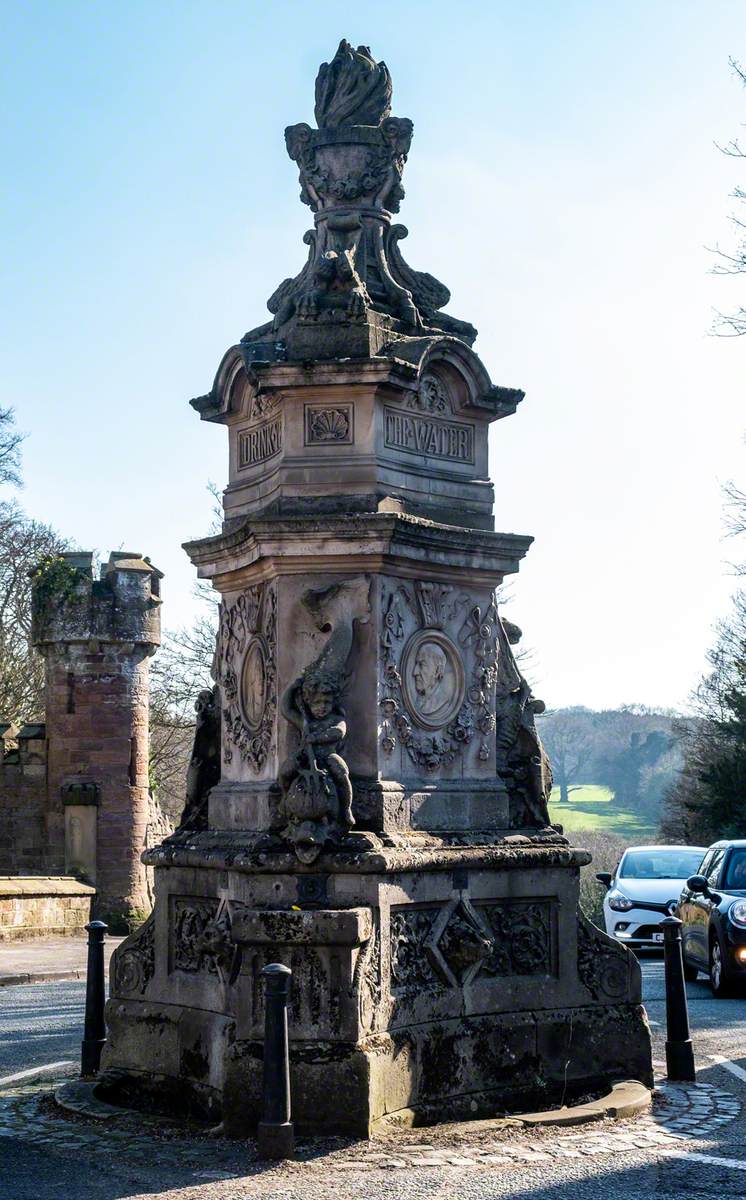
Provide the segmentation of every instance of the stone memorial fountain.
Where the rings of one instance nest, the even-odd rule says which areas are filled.
[[[182,826],[143,859],[156,870],[156,910],[113,956],[104,1078],[121,1090],[145,1088],[199,1108],[230,1134],[244,1134],[259,1119],[264,1014],[261,969],[274,960],[292,967],[291,1066],[294,1120],[302,1130],[366,1134],[387,1113],[422,1121],[534,1109],[606,1088],[619,1077],[652,1083],[649,1037],[635,958],[587,921],[578,909],[579,868],[589,861],[548,819],[551,771],[534,723],[541,709],[513,654],[521,631],[499,614],[495,591],[528,551],[531,537],[495,531],[488,467],[488,427],[515,413],[523,392],[493,384],[473,348],[475,328],[442,312],[450,293],[434,276],[409,267],[401,252],[406,228],[395,222],[414,125],[391,114],[392,83],[385,64],[344,42],[316,78],[315,123],[290,126],[284,136],[315,225],[305,236],[309,257],[297,277],[283,281],[267,303],[273,319],[248,333],[224,355],[210,393],[191,402],[201,418],[228,427],[230,464],[222,533],[186,545],[194,565],[222,596],[213,689],[199,695],[197,735]]]

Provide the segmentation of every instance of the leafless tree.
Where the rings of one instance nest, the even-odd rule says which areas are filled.
[[[31,571],[42,559],[61,553],[69,544],[51,527],[28,517],[15,502],[0,502],[0,716],[3,720],[16,722],[44,720],[44,672],[43,661],[30,645],[31,613]]]
[[[560,802],[567,802],[571,791],[576,790],[583,782],[582,773],[589,763],[594,751],[593,731],[584,720],[579,720],[577,711],[566,710],[547,713],[540,721],[540,734],[551,763],[555,781],[560,790]]]
[[[728,218],[735,231],[735,244],[730,251],[723,250],[717,244],[713,251],[717,260],[713,273],[721,275],[730,275],[746,273],[746,221],[735,212]],[[713,332],[720,336],[740,336],[746,333],[746,307],[741,306],[729,314],[716,312]],[[736,138],[723,146],[717,146],[720,151],[730,157],[741,159],[746,158],[746,151]],[[730,58],[730,66],[737,77],[746,87],[746,73],[736,60]],[[731,198],[740,206],[746,203],[746,190],[737,186],[731,194]]]
[[[205,604],[192,626],[165,635],[161,647],[151,663],[150,756],[151,785],[161,804],[173,821],[178,821],[184,806],[186,773],[192,749],[195,724],[195,701],[200,690],[212,686],[211,672],[214,654],[217,625],[217,601],[212,593],[200,589],[198,593]]]
[[[15,417],[12,408],[0,408],[0,484],[10,484],[14,486],[21,486],[20,467],[20,448],[25,436],[15,428]]]
[[[187,770],[192,751],[196,721],[195,704],[199,691],[213,685],[212,673],[218,623],[219,597],[208,582],[196,583],[194,592],[201,605],[192,626],[165,632],[162,644],[151,665],[150,752],[151,785],[161,805],[176,825],[184,808]],[[217,485],[210,481],[206,487],[212,499],[210,533],[218,533],[222,527],[222,495]]]

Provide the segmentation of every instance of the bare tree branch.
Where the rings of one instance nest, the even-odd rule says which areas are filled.
[[[15,416],[12,408],[0,408],[0,484],[9,484],[19,487],[23,485],[20,474],[20,448],[25,436],[15,428]]]

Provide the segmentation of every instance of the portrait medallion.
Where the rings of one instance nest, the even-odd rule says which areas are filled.
[[[464,670],[458,650],[451,640],[439,630],[425,629],[412,635],[403,652],[401,666],[402,688],[407,707],[414,721],[423,729],[438,730],[449,724],[457,715],[464,701],[465,687]]]
[[[267,681],[265,648],[261,638],[255,635],[250,641],[245,654],[243,663],[240,694],[242,714],[249,729],[254,733],[261,726],[266,703]]]

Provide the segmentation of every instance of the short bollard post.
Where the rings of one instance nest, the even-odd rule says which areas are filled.
[[[692,1081],[696,1079],[692,1044],[690,1036],[685,979],[684,979],[681,932],[682,922],[678,918],[668,917],[661,922],[664,933],[664,951],[667,1029],[666,1052],[667,1076],[669,1080]]]
[[[291,1113],[287,1011],[292,973],[290,969],[282,964],[273,963],[265,966],[261,972],[265,980],[265,1026],[263,1068],[263,1117],[258,1126],[258,1151],[262,1157],[274,1159],[290,1158],[294,1150],[294,1130]]]
[[[103,921],[93,920],[85,927],[88,932],[88,945],[85,1016],[81,1060],[81,1075],[85,1077],[97,1074],[99,1069],[102,1049],[106,1040],[106,1033],[104,1015],[105,1000],[104,939],[108,926]]]

